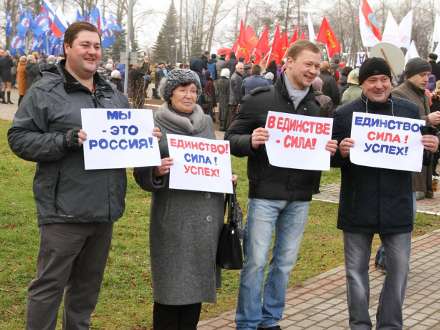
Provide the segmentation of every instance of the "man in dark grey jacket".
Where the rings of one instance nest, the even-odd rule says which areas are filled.
[[[43,77],[28,91],[20,105],[8,134],[9,146],[19,157],[37,163],[33,189],[36,202],[40,235],[40,248],[38,257],[36,278],[30,284],[28,294],[27,329],[55,329],[58,309],[64,292],[64,316],[63,321],[65,329],[89,329],[90,317],[96,305],[111,241],[113,223],[124,213],[126,185],[126,174],[124,169],[85,171],[82,145],[86,139],[86,133],[81,128],[80,108],[127,108],[129,104],[125,96],[115,90],[96,73],[101,57],[101,39],[95,26],[80,21],[69,26],[64,37],[64,51],[67,59],[43,73]]]

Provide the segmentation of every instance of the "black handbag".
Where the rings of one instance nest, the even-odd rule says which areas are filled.
[[[234,190],[234,194],[228,194],[225,200],[225,214],[227,211],[227,222],[223,224],[219,239],[217,251],[216,262],[218,266],[224,269],[235,270],[241,269],[243,265],[243,255],[241,241],[241,235],[242,211],[239,205]]]

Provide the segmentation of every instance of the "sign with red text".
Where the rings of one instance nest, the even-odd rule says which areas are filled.
[[[160,152],[157,138],[152,135],[154,124],[152,110],[140,109],[108,109],[93,108],[89,109],[81,109],[82,129],[87,133],[87,139],[84,143],[83,147],[84,153],[85,170],[137,167],[155,166],[161,164]]]
[[[170,169],[169,188],[176,189],[228,193],[233,193],[232,180],[231,159],[229,141],[215,140],[172,134],[168,134],[167,138],[170,157],[173,159],[173,165]]]
[[[423,156],[423,147],[421,139],[420,127],[426,123],[422,120],[366,113],[358,113],[354,112],[352,120],[351,138],[354,140],[354,146],[350,151],[350,159],[352,163],[365,166],[407,171],[420,172],[422,168]]]
[[[330,152],[325,150],[327,142],[331,139],[333,118],[327,118],[315,117],[268,111],[268,114],[265,127],[269,132],[269,139],[265,144],[270,165],[281,167],[310,170],[330,170]]]

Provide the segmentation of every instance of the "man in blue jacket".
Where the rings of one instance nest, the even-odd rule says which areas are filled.
[[[333,165],[341,167],[341,188],[337,227],[343,231],[349,317],[349,325],[352,330],[371,329],[372,325],[369,314],[369,278],[368,272],[372,240],[375,233],[379,234],[386,251],[386,273],[377,311],[377,329],[403,329],[402,311],[408,274],[415,199],[412,192],[412,172],[363,166],[352,163],[349,158],[350,150],[356,142],[350,138],[351,134],[352,117],[354,112],[365,112],[392,116],[419,119],[419,113],[416,105],[408,101],[391,96],[391,69],[383,59],[374,57],[365,61],[360,68],[359,81],[362,88],[362,97],[339,108],[334,114],[333,138],[339,141],[339,148],[333,159]],[[438,150],[438,138],[433,135],[423,135],[421,139],[425,149],[432,152]]]

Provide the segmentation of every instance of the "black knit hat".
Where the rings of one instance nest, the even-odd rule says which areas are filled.
[[[405,67],[405,74],[406,78],[409,78],[417,74],[424,72],[431,72],[432,70],[431,66],[429,62],[419,57],[412,59],[408,61]]]
[[[366,59],[359,69],[359,85],[362,85],[363,82],[370,77],[376,75],[385,75],[392,79],[391,74],[391,70],[389,66],[385,60],[381,58],[377,57],[373,57]]]

